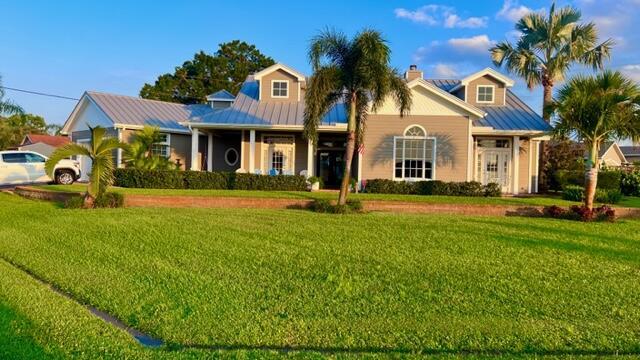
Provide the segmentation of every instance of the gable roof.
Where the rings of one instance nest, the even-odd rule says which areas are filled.
[[[281,63],[277,63],[264,69],[252,75],[255,81],[260,81],[262,77],[271,73],[275,71],[280,70],[284,71],[296,77],[298,81],[305,81],[305,76],[301,73],[286,65]]]
[[[212,111],[196,118],[191,119],[190,124],[195,125],[238,127],[246,126],[255,127],[287,127],[302,128],[304,124],[304,100],[293,102],[262,102],[258,100],[259,94],[259,85],[253,76],[249,75],[243,84],[231,107]],[[321,126],[335,126],[341,124],[346,124],[346,107],[341,103],[333,107],[325,116],[322,121]]]
[[[520,130],[543,131],[542,132],[551,130],[551,126],[543,120],[541,116],[534,111],[516,95],[512,91],[507,89],[506,93],[504,106],[478,106],[478,108],[483,110],[486,114],[484,117],[474,120],[473,125],[477,127],[490,127],[495,130],[504,131],[516,131]],[[426,81],[440,88],[444,91],[449,92],[453,91],[461,82],[460,80],[442,79],[427,79]]]
[[[233,101],[235,100],[235,96],[231,93],[225,89],[223,89],[209,95],[206,97],[207,101]]]
[[[455,91],[460,88],[468,85],[472,81],[478,78],[483,76],[488,75],[496,79],[504,84],[508,87],[512,87],[515,83],[515,81],[511,79],[499,72],[491,68],[486,68],[481,70],[466,77],[460,80],[459,84],[458,84],[448,91]]]
[[[210,105],[200,104],[187,105],[162,101],[144,99],[128,96],[88,91],[83,96],[62,129],[67,132],[70,125],[74,120],[81,103],[85,100],[96,105],[113,123],[114,127],[128,127],[137,128],[146,125],[155,126],[164,131],[189,132],[189,130],[179,123],[185,122],[195,117],[198,117],[211,110]]]
[[[41,143],[49,145],[55,147],[59,147],[64,145],[70,142],[69,138],[65,136],[55,136],[44,134],[27,134],[23,140],[20,146],[28,145],[30,144]]]
[[[633,157],[640,156],[640,146],[619,146],[621,152],[626,156],[624,157],[628,156]]]
[[[485,111],[475,106],[468,103],[446,91],[445,91],[434,84],[428,81],[421,78],[416,78],[408,83],[407,85],[410,89],[416,86],[420,86],[428,90],[451,103],[478,117],[482,117],[485,116]]]

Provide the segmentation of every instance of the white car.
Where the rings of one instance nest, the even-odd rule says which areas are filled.
[[[80,165],[78,161],[65,159],[60,161],[55,167],[53,180],[45,172],[45,164],[47,157],[38,153],[29,151],[0,151],[0,185],[11,185],[33,183],[47,183],[53,181],[59,184],[69,185],[79,179],[81,175]]]

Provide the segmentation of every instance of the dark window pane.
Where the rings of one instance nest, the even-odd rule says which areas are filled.
[[[7,154],[3,154],[3,161],[6,163],[25,163],[27,162],[26,155],[23,153],[11,153]]]

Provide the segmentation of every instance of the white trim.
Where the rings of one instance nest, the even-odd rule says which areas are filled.
[[[308,139],[307,150],[307,177],[310,177],[315,175],[314,156],[314,147],[313,143],[311,139]]]
[[[469,83],[474,80],[480,77],[487,75],[491,76],[503,83],[507,87],[513,87],[515,83],[514,80],[491,68],[485,68],[462,79],[459,84],[450,89],[449,92],[453,92],[464,86],[466,88]]]
[[[472,125],[472,121],[468,121],[468,149],[467,153],[468,159],[467,170],[466,181],[473,181],[474,163],[474,148],[475,142],[474,144],[474,139],[471,133]]]
[[[117,129],[130,130],[139,130],[143,129],[146,125],[130,125],[126,124],[114,123],[113,127]],[[185,130],[180,129],[176,129],[166,128],[159,127],[158,130],[163,133],[167,133],[182,134],[190,135],[191,131],[187,128],[183,129]]]
[[[540,175],[539,172],[539,167],[540,153],[541,143],[540,141],[536,141],[537,145],[536,146],[535,167],[535,171],[536,177],[535,175],[536,180],[534,183],[534,193],[538,193],[539,179]]]
[[[245,164],[244,165],[245,153],[244,149],[245,137],[245,130],[241,130],[240,152],[240,168],[244,168]]]
[[[533,176],[532,176],[533,156],[533,142],[530,138],[529,141],[529,153],[528,180],[527,193],[531,194],[532,190],[532,182]]]
[[[430,83],[423,79],[417,79],[410,81],[407,85],[410,89],[416,86],[420,86],[436,95],[465,110],[471,114],[479,117],[483,117],[487,114],[482,110],[466,102],[446,91]]]
[[[278,70],[282,70],[297,78],[298,81],[305,81],[305,76],[301,73],[286,65],[281,63],[277,63],[258,72],[253,75],[254,80],[259,81],[263,77],[269,74]]]
[[[289,80],[281,80],[277,79],[279,80],[272,80],[271,83],[271,89],[270,87],[271,93],[271,98],[277,98],[284,99],[289,98],[290,91]],[[286,83],[286,94],[285,96],[279,95],[274,95],[274,84],[277,83]]]
[[[190,170],[196,171],[200,170],[198,161],[199,139],[199,130],[194,128],[193,130],[192,128],[191,151],[191,159]]]
[[[208,136],[207,141],[207,171],[211,172],[212,170],[213,172],[213,133],[210,132],[206,135]]]
[[[514,136],[512,140],[512,147],[513,151],[512,158],[512,164],[513,168],[512,172],[513,176],[512,194],[517,195],[519,192],[519,152],[520,146],[519,142],[520,140],[519,136]]]
[[[160,136],[161,135],[165,136],[165,141],[161,142],[154,143],[152,146],[153,148],[153,145],[160,145],[165,146],[168,148],[166,157],[168,160],[171,156],[171,135],[170,133],[160,132]]]
[[[296,141],[295,135],[287,134],[285,135],[281,134],[269,133],[261,134],[261,144],[260,165],[260,169],[264,174],[268,174],[270,165],[270,160],[267,160],[266,165],[262,160],[266,157],[265,155],[266,151],[268,153],[269,148],[265,142],[265,138],[273,137],[276,138],[291,138],[291,144],[283,144],[282,143],[283,147],[290,146],[291,148],[291,167],[290,171],[295,175],[296,171],[295,165]],[[284,163],[283,166],[284,169]]]
[[[120,146],[117,150],[116,165],[117,168],[122,168],[123,166],[123,150]],[[117,138],[119,142],[122,142],[122,129],[116,129],[117,133]]]
[[[253,174],[254,172],[255,174],[255,130],[250,130],[250,137],[249,142],[250,140],[249,157],[249,173]]]
[[[301,99],[301,83],[299,80],[297,83],[297,101],[300,101]]]
[[[495,102],[495,85],[477,85],[476,88],[476,102],[482,104],[494,104]],[[492,90],[492,100],[490,101],[480,101],[479,98],[479,89],[481,88],[491,88]]]
[[[507,136],[514,136],[533,137],[540,138],[542,141],[544,137],[549,137],[545,131],[525,130],[496,130],[491,127],[486,127],[472,126],[472,135],[484,135]]]
[[[236,149],[232,147],[230,147],[225,151],[224,158],[225,163],[230,166],[235,166],[238,162],[238,161],[241,157]],[[229,162],[228,159],[228,154],[231,152],[235,152],[236,156],[236,161],[233,163]]]
[[[428,181],[432,180],[436,180],[436,174],[437,152],[436,154],[437,146],[437,141],[436,137],[428,136],[393,136],[393,148],[392,171],[392,180],[397,181],[421,181],[425,180]],[[429,140],[433,140],[432,157],[432,170],[431,178],[425,178],[426,168],[425,169],[426,162],[426,145],[423,149],[423,177],[419,178],[414,178],[396,177],[396,144],[398,139],[408,139]],[[404,157],[405,148],[403,145],[402,168],[401,172],[404,174],[404,162],[405,156]]]
[[[184,122],[180,125],[203,129],[231,129],[244,130],[259,129],[293,131],[299,131],[304,130],[304,125],[275,125],[247,124],[235,124],[213,123]],[[318,127],[318,131],[337,132],[342,132],[347,130],[347,124],[343,123],[338,123],[333,125],[323,125]]]
[[[408,130],[414,127],[417,127],[421,129],[425,135],[426,136],[427,136],[427,132],[425,128],[423,126],[416,124],[411,124],[405,128],[403,132],[403,136],[407,137],[406,133]]]

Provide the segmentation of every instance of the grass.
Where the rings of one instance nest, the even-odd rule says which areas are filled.
[[[130,325],[161,338],[172,344],[242,347],[301,347],[303,357],[320,355],[306,350],[375,351],[384,355],[417,352],[452,354],[471,352],[519,354],[582,354],[639,353],[640,291],[640,222],[627,220],[616,223],[583,223],[547,219],[401,215],[384,213],[338,216],[291,210],[209,209],[136,209],[64,210],[52,205],[0,193],[0,255],[28,269],[89,304],[112,313]],[[34,344],[35,351],[58,351],[67,356],[82,333],[86,338],[73,349],[111,351],[115,354],[148,354],[118,332],[97,323],[62,299],[45,299],[46,289],[9,272],[10,276],[0,277],[0,320],[18,324],[15,340]],[[257,349],[241,355],[258,357],[271,353]],[[203,353],[159,353],[168,356],[197,356]],[[80,318],[70,320],[58,313],[63,310]],[[223,352],[216,355],[237,356],[237,352]]]
[[[447,196],[402,195],[394,194],[372,194],[361,193],[357,194],[350,194],[348,198],[364,200],[374,200],[401,201],[440,204],[467,204],[490,205],[543,206],[553,205],[568,206],[578,203],[567,201],[555,196],[513,197],[469,197]],[[175,196],[194,196],[243,197],[301,199],[337,199],[337,193],[331,192],[307,192],[285,191],[261,191],[239,190],[197,190],[175,189],[145,189],[112,187],[110,190],[121,194]],[[81,192],[85,190],[87,186],[80,184],[72,185],[39,185],[34,187],[55,191],[70,191]]]

